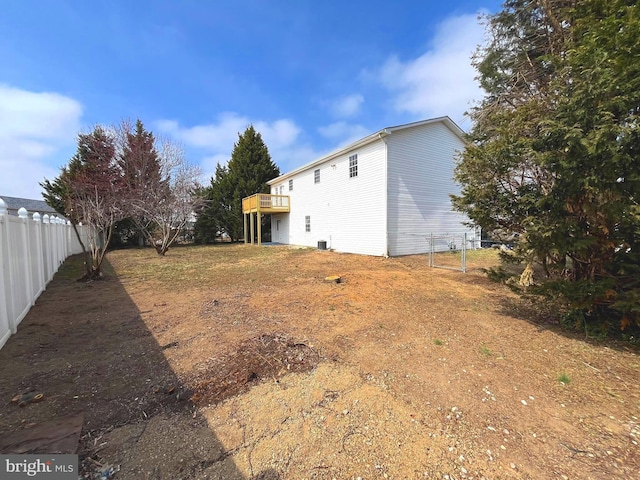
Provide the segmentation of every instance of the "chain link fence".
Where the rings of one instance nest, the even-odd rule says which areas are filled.
[[[430,234],[426,239],[428,243],[429,266],[435,268],[440,268],[466,272],[466,255],[468,249],[477,249],[479,240],[475,235],[469,235],[466,233],[458,234]]]

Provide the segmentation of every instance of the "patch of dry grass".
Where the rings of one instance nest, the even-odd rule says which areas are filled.
[[[196,245],[173,248],[164,256],[158,256],[153,249],[129,249],[110,252],[108,258],[118,265],[117,274],[120,281],[146,281],[150,280],[173,285],[177,288],[182,288],[198,282],[232,281],[235,276],[240,275],[263,274],[276,265],[283,255],[299,255],[306,250],[299,250],[270,247],[259,248],[246,246],[242,244],[204,245]]]

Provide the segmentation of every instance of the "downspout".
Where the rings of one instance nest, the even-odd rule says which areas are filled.
[[[384,210],[384,233],[385,237],[384,253],[384,257],[389,257],[389,242],[388,219],[389,212],[388,203],[388,144],[385,137],[389,135],[389,131],[385,129],[377,134],[384,144],[384,187],[383,192]]]

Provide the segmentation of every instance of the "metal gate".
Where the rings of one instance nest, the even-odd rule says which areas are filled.
[[[445,234],[441,235],[433,234],[426,238],[429,244],[429,266],[435,268],[440,268],[466,272],[466,255],[468,243],[467,233],[461,234]]]

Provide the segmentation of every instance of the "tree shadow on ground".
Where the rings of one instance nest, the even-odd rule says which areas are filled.
[[[594,346],[605,346],[614,350],[619,351],[640,353],[640,343],[627,341],[615,337],[620,336],[620,332],[609,332],[609,336],[590,334],[586,330],[571,329],[561,324],[560,315],[554,307],[546,303],[542,299],[530,298],[522,298],[503,296],[497,301],[498,313],[531,323],[541,331],[548,330],[573,340],[582,341]]]
[[[105,280],[83,283],[76,282],[83,272],[82,257],[76,256],[68,259],[20,325],[17,332],[0,351],[0,399],[0,439],[48,421],[82,413],[84,419],[78,451],[81,465],[80,474],[88,479],[110,467],[119,468],[117,479],[155,478],[159,479],[208,478],[245,479],[233,462],[232,456],[199,416],[191,398],[192,393],[173,372],[163,353],[173,345],[159,345],[141,317],[154,312],[140,312],[109,264],[105,265]],[[43,400],[20,407],[11,401],[15,396],[29,392],[43,393]],[[251,477],[257,479],[278,479],[278,471],[266,470]],[[29,452],[52,453],[44,446],[35,446]],[[8,452],[6,442],[0,451]]]
[[[583,330],[571,329],[561,324],[561,316],[556,308],[544,299],[536,297],[521,297],[511,292],[505,284],[488,278],[485,269],[474,269],[473,273],[459,274],[458,281],[462,284],[485,287],[487,291],[487,301],[499,314],[525,321],[535,326],[539,331],[547,330],[571,339],[585,342],[595,346],[605,346],[617,351],[634,352],[640,354],[640,345],[637,334],[633,341],[624,341],[618,331],[609,332],[609,336],[592,333],[588,334]],[[630,338],[633,333],[630,328],[626,333]],[[511,264],[506,267],[513,267]]]

